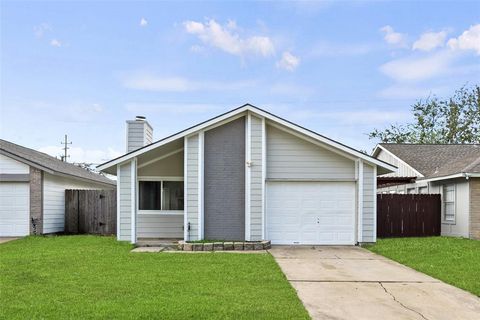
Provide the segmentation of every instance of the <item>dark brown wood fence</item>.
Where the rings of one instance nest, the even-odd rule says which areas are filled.
[[[441,220],[441,198],[440,194],[377,194],[377,237],[381,238],[398,237],[415,237],[440,236]]]
[[[72,234],[89,234],[112,235],[116,234],[116,190],[65,190],[65,233]]]

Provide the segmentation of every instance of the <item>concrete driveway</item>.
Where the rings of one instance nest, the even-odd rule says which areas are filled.
[[[480,299],[471,294],[359,247],[309,246],[274,246],[270,251],[294,288],[313,319],[426,319],[476,319],[480,319]]]

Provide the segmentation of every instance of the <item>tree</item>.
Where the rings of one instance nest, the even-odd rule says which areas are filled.
[[[452,97],[445,99],[440,99],[436,96],[422,100],[417,101],[412,107],[412,111],[414,116],[414,122],[406,124],[395,124],[383,130],[375,129],[369,134],[369,139],[379,139],[383,142],[388,143],[409,143],[432,144],[476,143],[480,143],[480,85],[475,85],[471,87],[465,86],[456,91]]]

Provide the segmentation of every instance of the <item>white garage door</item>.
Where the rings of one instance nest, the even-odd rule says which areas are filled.
[[[267,237],[274,244],[308,244],[349,245],[354,244],[355,206],[355,183],[351,182],[267,182],[267,208],[266,212],[267,228]]]
[[[29,234],[29,183],[16,183],[4,182],[0,184],[0,236],[24,236]]]

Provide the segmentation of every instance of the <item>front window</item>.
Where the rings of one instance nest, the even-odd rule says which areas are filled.
[[[456,185],[453,184],[449,185],[445,185],[443,188],[443,217],[445,222],[454,222],[455,220],[455,186]]]
[[[139,210],[171,211],[184,210],[184,181],[174,181],[162,180],[160,181],[139,181]]]

